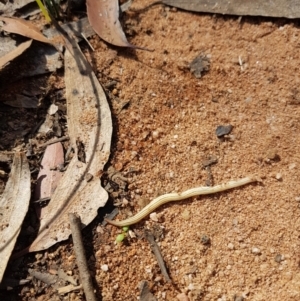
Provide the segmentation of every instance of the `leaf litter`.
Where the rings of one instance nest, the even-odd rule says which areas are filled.
[[[0,283],[1,281],[11,254],[22,226],[23,221],[28,210],[31,193],[30,188],[30,175],[29,166],[25,154],[21,153],[15,153],[14,159],[11,170],[10,176],[0,200],[0,259],[1,257],[0,266]]]
[[[67,50],[65,52],[65,77],[67,106],[68,114],[67,119],[69,131],[70,143],[74,149],[75,153],[68,167],[51,198],[51,200],[47,207],[43,208],[43,219],[42,217],[38,236],[29,248],[30,252],[46,249],[58,242],[67,239],[71,233],[69,228],[68,213],[73,212],[80,215],[83,225],[87,225],[96,217],[98,208],[104,206],[108,197],[107,193],[101,185],[100,179],[104,165],[107,161],[110,153],[110,147],[112,131],[112,123],[110,110],[104,92],[90,66],[85,59],[80,49],[73,47],[72,51],[74,52],[76,60],[72,54]],[[78,150],[76,146],[76,141],[79,136],[84,146],[86,162],[83,162],[78,159]]]
[[[76,167],[82,167],[82,165],[80,165],[84,162],[79,161],[78,158],[78,156],[74,156],[74,158],[77,158],[77,160],[78,166]],[[75,89],[73,89],[72,92],[76,94],[77,92],[77,90]],[[86,145],[86,143],[85,139],[81,139],[83,140],[83,144]],[[80,176],[81,178],[83,174],[84,176],[84,173],[80,173],[79,177]],[[75,145],[74,142],[74,136],[73,139],[73,145]],[[87,151],[87,148],[85,148],[85,151]],[[85,164],[88,164],[88,160],[87,158],[87,163]],[[76,146],[75,148],[75,153],[76,151]],[[88,174],[90,174],[89,171]],[[94,179],[94,178],[95,177],[91,178]],[[74,91],[76,90],[76,92]],[[100,148],[101,150],[101,147]],[[47,245],[47,242],[46,243]]]
[[[19,45],[14,49],[10,52],[2,57],[0,57],[0,70],[4,67],[11,61],[22,54],[25,50],[29,48],[32,42],[32,40],[27,40],[29,41],[24,42]]]
[[[49,39],[42,34],[37,27],[30,22],[22,19],[4,17],[0,16],[0,21],[3,21],[2,30],[4,30],[11,33],[19,34],[26,37],[45,43],[49,44],[53,44],[53,41]]]

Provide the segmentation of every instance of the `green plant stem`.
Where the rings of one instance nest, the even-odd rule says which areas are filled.
[[[42,3],[41,0],[36,0],[36,1],[38,5],[45,17],[48,22],[51,22],[51,19],[48,13],[46,8],[45,7]]]

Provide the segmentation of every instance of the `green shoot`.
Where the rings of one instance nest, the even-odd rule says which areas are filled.
[[[126,235],[127,234],[122,233],[120,234],[118,234],[116,238],[116,242],[119,243],[120,243],[125,239]]]
[[[36,1],[38,5],[45,17],[48,22],[51,22],[51,19],[47,11],[47,10],[41,1],[42,0],[36,0]]]
[[[129,226],[124,226],[122,229],[123,232],[128,232],[129,228]]]
[[[122,233],[117,235],[116,240],[117,243],[121,243],[127,236],[127,232],[129,231],[129,226],[124,226],[122,229]]]

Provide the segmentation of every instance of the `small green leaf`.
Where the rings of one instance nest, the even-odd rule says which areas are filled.
[[[123,233],[118,235],[117,234],[116,242],[121,243],[125,238],[125,234]]]
[[[125,232],[128,232],[129,228],[129,226],[125,226],[121,229]]]

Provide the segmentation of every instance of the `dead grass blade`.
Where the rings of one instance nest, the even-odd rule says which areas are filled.
[[[4,273],[9,259],[22,225],[23,221],[28,210],[31,192],[30,187],[30,172],[28,163],[25,154],[21,153],[15,153],[10,176],[5,188],[5,190],[0,200],[0,277],[0,283]]]
[[[32,42],[32,40],[29,40],[21,44],[13,50],[2,57],[0,59],[0,70],[4,67],[11,61],[20,55],[27,49],[29,48]]]
[[[53,44],[53,41],[47,38],[41,33],[37,27],[30,22],[22,19],[4,17],[0,16],[0,21],[3,21],[2,29],[8,32],[18,34],[44,43]]]
[[[98,208],[105,205],[108,197],[107,193],[101,186],[100,179],[104,165],[107,161],[109,157],[112,131],[112,123],[110,110],[104,92],[90,66],[85,59],[81,51],[78,47],[72,46],[72,55],[67,48],[65,52],[65,72],[66,94],[68,110],[68,124],[70,141],[75,150],[75,154],[54,193],[41,221],[39,233],[36,239],[29,248],[29,252],[46,249],[58,242],[67,239],[71,233],[69,226],[68,213],[77,213],[81,218],[83,224],[87,225],[96,217]]]

